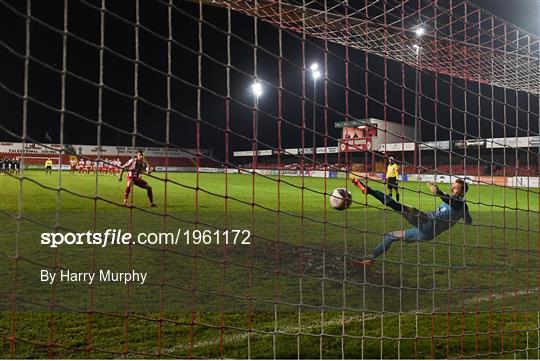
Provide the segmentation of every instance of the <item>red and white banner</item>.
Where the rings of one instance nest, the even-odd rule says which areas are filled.
[[[367,151],[371,150],[372,143],[371,142],[371,137],[366,138],[349,138],[341,139],[339,149],[342,152],[356,152]]]

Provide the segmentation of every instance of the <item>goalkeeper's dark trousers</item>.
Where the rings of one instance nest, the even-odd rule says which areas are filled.
[[[382,241],[375,248],[370,255],[369,258],[376,258],[389,249],[392,243],[398,240],[402,240],[408,243],[417,242],[423,240],[428,240],[432,238],[427,237],[420,231],[422,223],[428,220],[427,214],[413,207],[405,205],[395,201],[393,198],[380,191],[368,188],[368,193],[393,210],[400,213],[407,221],[411,226],[416,227],[404,231],[404,238],[399,238],[390,233],[385,234]]]
[[[418,227],[420,222],[427,220],[427,214],[413,207],[400,203],[396,201],[391,197],[390,197],[383,192],[370,188],[368,188],[368,194],[379,200],[382,204],[387,206],[393,210],[402,214],[402,215],[407,221],[407,222],[413,226]]]

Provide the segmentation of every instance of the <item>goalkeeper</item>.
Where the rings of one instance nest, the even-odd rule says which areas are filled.
[[[472,222],[464,196],[468,189],[468,185],[461,179],[454,181],[451,186],[451,195],[447,194],[441,191],[436,184],[428,183],[431,192],[440,197],[443,203],[434,211],[427,213],[413,207],[401,204],[397,202],[390,197],[385,196],[383,192],[373,189],[363,183],[357,178],[353,178],[352,181],[363,193],[371,195],[387,206],[397,212],[400,212],[407,222],[414,227],[403,231],[395,231],[384,235],[383,239],[368,256],[367,258],[359,259],[352,261],[356,264],[367,266],[371,266],[380,255],[386,252],[395,241],[403,241],[410,243],[425,241],[429,241],[450,228],[461,219],[463,218],[466,224],[471,224]]]
[[[49,157],[45,162],[45,174],[52,174],[52,167],[53,163],[51,159]]]

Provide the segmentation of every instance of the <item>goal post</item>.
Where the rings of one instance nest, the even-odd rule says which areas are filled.
[[[18,160],[20,160],[22,169],[45,169],[45,162],[49,160],[52,161],[52,170],[69,170],[69,164],[65,164],[61,161],[61,157],[37,156],[27,156],[25,155],[17,157]]]

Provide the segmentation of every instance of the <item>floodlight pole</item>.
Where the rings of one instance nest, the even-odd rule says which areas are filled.
[[[419,68],[418,70],[419,64],[419,47],[416,53],[416,59],[415,82],[415,94],[414,117],[414,142],[415,146],[414,155],[414,165],[415,173],[418,173],[418,154],[419,150],[418,139],[418,134],[419,126],[418,121],[419,99],[419,93],[418,95],[419,87]]]
[[[258,136],[259,130],[258,111],[258,95],[255,95],[254,106],[255,104],[255,112],[254,116],[255,124],[255,137],[254,135],[255,141],[255,164],[254,169],[258,168],[257,167],[258,155]]]
[[[313,108],[312,131],[312,156],[313,168],[315,168],[316,146],[316,84],[317,80],[321,75],[318,69],[318,63],[313,63],[310,67],[312,75],[313,83]]]
[[[254,106],[253,110],[254,114],[253,115],[255,124],[254,125],[254,152],[255,152],[254,157],[254,169],[256,169],[258,153],[258,135],[259,131],[258,110],[259,112],[258,105],[258,99],[262,92],[262,85],[256,81],[252,86],[252,89],[254,97]]]
[[[312,145],[313,149],[312,154],[313,164],[313,168],[315,168],[316,147],[316,80],[317,80],[315,76],[313,76],[313,114],[312,135]]]
[[[419,125],[418,118],[420,105],[419,88],[419,73],[420,59],[421,45],[420,47],[422,37],[426,32],[425,28],[420,26],[415,29],[415,33],[418,39],[417,43],[413,47],[415,51],[416,58],[415,75],[415,94],[414,117],[414,147],[415,145],[414,154],[414,165],[415,173],[418,173],[418,163],[420,148],[418,143],[419,141]]]

